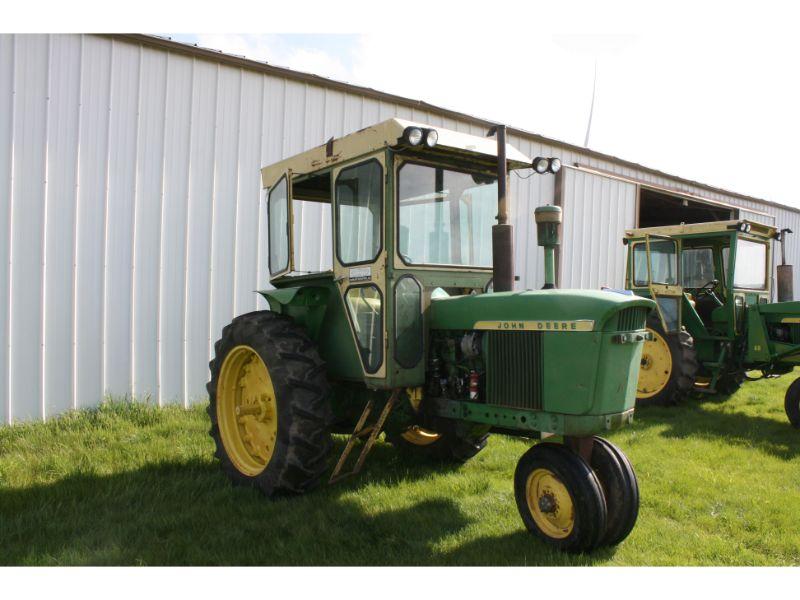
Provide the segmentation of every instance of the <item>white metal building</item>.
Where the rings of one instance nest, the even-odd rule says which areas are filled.
[[[238,314],[266,306],[253,291],[267,284],[266,215],[258,168],[376,122],[395,116],[483,136],[492,123],[431,105],[158,38],[135,35],[0,35],[0,409],[4,423],[45,418],[72,408],[96,405],[106,395],[184,404],[204,400],[209,356],[223,325]],[[560,286],[593,288],[623,283],[624,249],[620,241],[625,228],[654,223],[668,206],[675,218],[691,210],[716,218],[744,217],[800,231],[800,211],[676,177],[629,162],[512,128],[509,141],[529,156],[559,156],[567,166],[558,177],[511,178],[510,194],[521,289],[542,286],[532,213],[536,205],[560,202],[565,210]],[[318,216],[304,215],[304,227],[320,228],[321,236],[306,236],[301,259],[307,269],[330,261],[330,224]],[[787,247],[791,263],[800,264],[800,245],[790,235]]]

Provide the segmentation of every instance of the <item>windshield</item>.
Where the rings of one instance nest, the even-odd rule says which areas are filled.
[[[700,288],[709,283],[715,279],[715,273],[712,248],[684,248],[682,252],[682,276],[684,288]]]
[[[652,276],[652,283],[674,285],[677,281],[677,251],[676,242],[669,240],[650,240],[650,249]],[[633,250],[633,269],[635,286],[648,286],[647,253],[647,249],[645,241],[634,245]]]
[[[399,234],[398,246],[401,257],[406,264],[436,264],[465,266],[492,267],[492,248],[491,229],[497,213],[497,185],[496,178],[480,174],[468,173],[413,163],[405,163],[400,167],[398,176]]]

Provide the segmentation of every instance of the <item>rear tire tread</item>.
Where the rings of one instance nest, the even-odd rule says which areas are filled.
[[[647,320],[647,327],[655,331],[665,339],[671,351],[673,367],[673,372],[668,383],[662,391],[655,395],[648,398],[637,398],[636,406],[674,406],[683,402],[694,391],[695,378],[699,368],[693,337],[684,329],[676,333],[668,334],[664,331],[658,313],[652,312]]]

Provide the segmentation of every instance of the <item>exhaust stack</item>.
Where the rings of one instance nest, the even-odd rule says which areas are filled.
[[[791,229],[785,228],[780,231],[779,238],[781,249],[781,264],[777,266],[777,290],[778,302],[793,301],[793,266],[786,264],[785,247],[785,239],[786,235],[792,233]]]
[[[559,234],[559,227],[562,221],[562,210],[559,206],[549,205],[537,207],[534,212],[534,216],[537,226],[537,237],[538,245],[544,247],[545,284],[542,289],[551,289],[555,288],[555,249],[560,243]]]
[[[514,281],[513,227],[508,222],[507,199],[506,129],[506,125],[497,125],[489,131],[488,136],[496,134],[497,142],[497,173],[498,205],[497,224],[492,226],[493,276],[493,288],[494,292],[513,291]]]

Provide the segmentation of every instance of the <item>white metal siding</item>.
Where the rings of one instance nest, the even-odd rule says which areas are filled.
[[[625,230],[635,227],[637,186],[621,180],[576,170],[566,167],[562,172],[562,201],[563,215],[561,257],[561,287],[598,289],[603,286],[615,288],[624,288],[626,250],[622,242]]]
[[[480,125],[369,97],[109,37],[89,35],[0,35],[0,400],[4,422],[44,418],[71,408],[96,405],[104,395],[150,397],[154,402],[187,404],[205,399],[209,356],[222,327],[235,315],[266,306],[254,291],[267,283],[267,214],[259,179],[260,167],[389,117],[398,116],[483,136]],[[573,191],[565,206],[565,241],[562,269],[571,285],[621,285],[620,229],[632,224],[630,187],[566,170],[564,178]],[[519,288],[540,288],[543,282],[541,248],[537,247],[533,208],[554,201],[555,177],[512,177],[510,189]],[[800,232],[800,213],[728,196],[515,134],[509,141],[530,156],[558,156],[568,165],[575,163],[775,215],[775,224]],[[307,243],[299,250],[302,268],[311,270],[332,260],[329,217],[308,209],[302,216]],[[791,262],[800,265],[800,246],[790,235],[787,248]]]

